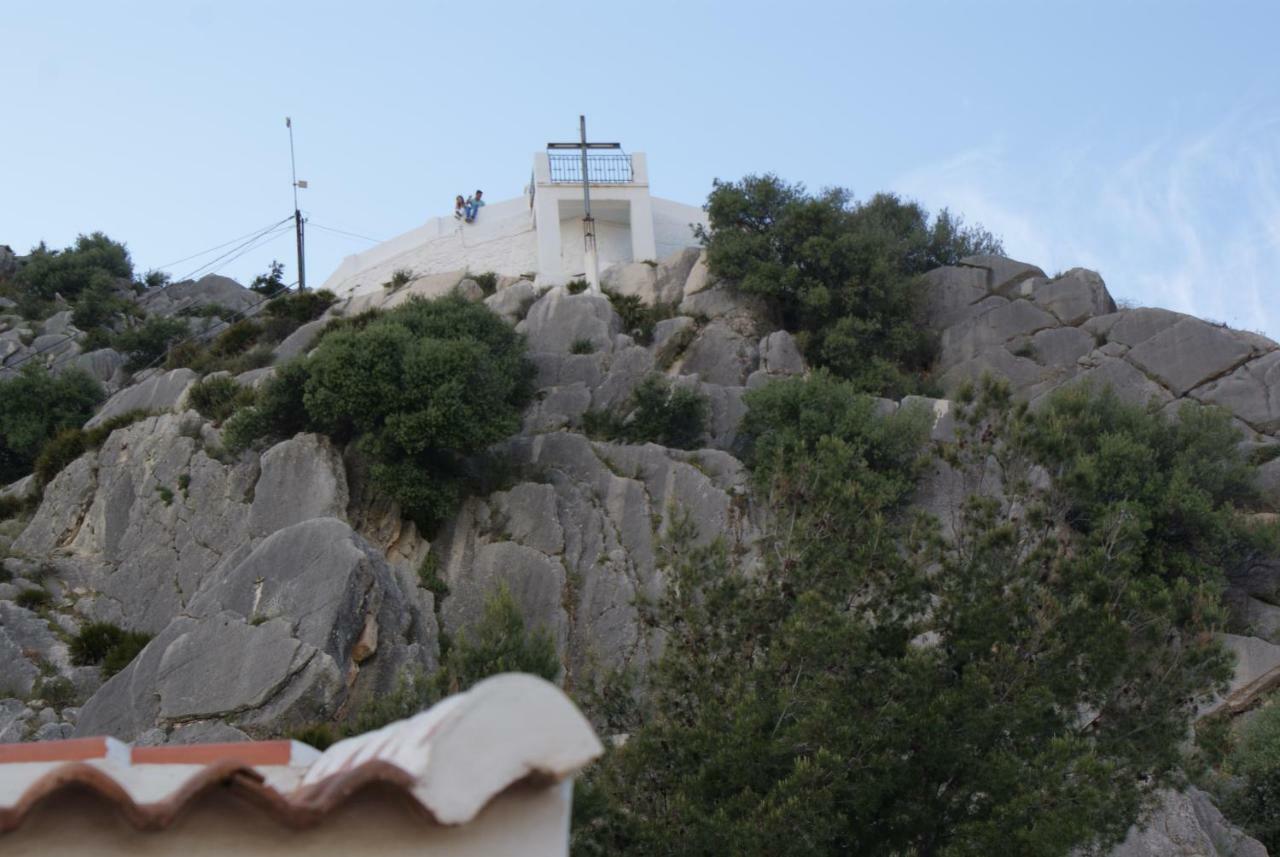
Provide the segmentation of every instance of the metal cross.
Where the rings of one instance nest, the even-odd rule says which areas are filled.
[[[571,143],[547,143],[547,149],[575,149],[581,151],[581,165],[584,202],[584,260],[587,278],[592,290],[596,292],[600,292],[593,219],[591,215],[589,187],[588,149],[604,149],[621,150],[621,144],[616,142],[606,143],[587,142],[585,115],[580,115],[580,141]]]

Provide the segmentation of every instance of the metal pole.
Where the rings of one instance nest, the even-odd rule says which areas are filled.
[[[598,261],[593,220],[590,207],[588,163],[588,147],[585,126],[585,115],[580,115],[580,129],[581,163],[584,198],[584,261],[585,275],[591,292],[599,294],[601,290],[599,279]]]
[[[292,181],[293,185],[293,195],[295,206],[295,221],[297,244],[298,287],[300,292],[306,290],[305,276],[303,221],[298,204],[298,184],[296,176],[296,165],[291,118],[286,116],[286,125],[289,130]]]

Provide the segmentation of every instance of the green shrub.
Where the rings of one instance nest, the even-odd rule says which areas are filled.
[[[116,295],[114,290],[115,278],[104,270],[96,270],[90,276],[88,282],[76,301],[72,315],[72,321],[76,327],[86,332],[101,328],[111,323],[114,318],[132,308],[133,304]]]
[[[97,622],[84,625],[70,643],[70,655],[75,665],[102,665],[104,677],[109,677],[127,666],[150,640],[151,636],[140,632],[126,631],[110,623]]]
[[[35,502],[32,498],[7,495],[0,497],[0,522],[25,514],[33,509]]]
[[[919,274],[971,254],[1002,252],[998,241],[980,228],[968,228],[945,210],[932,219],[920,206],[883,193],[862,204],[854,201],[849,191],[837,188],[810,196],[801,185],[790,185],[771,175],[745,177],[741,182],[716,182],[706,204],[711,228],[699,229],[711,271],[747,293],[762,296],[787,330],[794,332],[809,362],[855,382],[861,390],[895,396],[920,389],[920,376],[928,370],[936,350],[933,334],[918,323]]]
[[[570,346],[570,354],[579,355],[591,354],[595,352],[596,348],[593,342],[588,338],[581,338],[573,341]]]
[[[15,605],[34,611],[48,606],[52,601],[52,597],[49,592],[41,588],[29,587],[18,593],[14,600]]]
[[[238,452],[263,439],[285,439],[309,428],[309,419],[303,397],[310,374],[305,360],[296,360],[278,367],[273,375],[256,392],[254,403],[242,406],[223,425],[223,441],[230,452]]]
[[[229,376],[218,376],[203,379],[191,388],[188,394],[188,404],[207,419],[220,423],[228,418],[238,408],[252,404],[256,397],[252,389],[242,386]]]
[[[50,250],[42,243],[33,249],[16,277],[18,286],[26,292],[43,300],[52,300],[58,294],[72,303],[99,277],[131,279],[133,274],[132,262],[124,244],[113,241],[100,231],[87,236],[80,235],[73,246],[60,251]]]
[[[180,317],[206,318],[222,320],[230,320],[237,314],[228,307],[215,303],[209,303],[185,307],[176,314]]]
[[[74,705],[79,701],[79,696],[74,685],[69,678],[63,676],[43,677],[33,689],[33,698],[39,698],[49,705],[59,709]]]
[[[589,287],[589,283],[584,279],[579,278],[571,281],[566,284],[566,288],[569,294],[573,295],[577,295],[587,291]]]
[[[658,322],[676,316],[676,310],[673,305],[660,303],[651,306],[647,305],[636,295],[621,295],[611,292],[605,292],[614,309],[619,315],[622,321],[624,332],[633,337],[639,344],[648,345],[652,343],[655,327]]]
[[[406,285],[413,279],[414,275],[412,271],[408,269],[397,269],[393,273],[390,279],[383,284],[384,288],[394,292]]]
[[[105,398],[105,392],[98,382],[80,370],[68,370],[54,376],[35,363],[25,364],[17,376],[0,381],[0,483],[7,483],[30,473],[41,448],[61,430],[80,427],[92,415],[94,407]]]
[[[288,735],[292,739],[308,745],[318,750],[322,751],[338,741],[340,737],[332,725],[321,723],[304,726],[294,730]]]
[[[210,352],[216,357],[229,357],[241,354],[257,342],[262,333],[262,327],[253,319],[242,319],[233,323],[213,340],[209,347]]]
[[[284,265],[276,260],[272,260],[267,273],[256,277],[250,284],[250,289],[258,293],[270,295],[278,293],[284,286]]]
[[[496,292],[498,279],[498,275],[492,271],[470,275],[473,280],[479,285],[483,293],[486,297],[491,296]]]
[[[320,290],[318,291],[296,291],[273,299],[266,304],[265,312],[268,317],[288,319],[299,326],[319,318],[338,298],[329,290]]]
[[[394,691],[372,700],[358,712],[353,725],[355,734],[377,729],[393,721],[413,716],[445,696],[465,691],[486,677],[507,672],[524,672],[553,681],[560,675],[561,667],[554,640],[546,629],[528,629],[518,604],[506,586],[502,585],[486,598],[482,617],[470,628],[461,633],[436,673],[429,676],[419,671],[410,671],[401,676]]]
[[[45,443],[33,466],[37,483],[42,486],[47,485],[69,464],[81,456],[87,449],[84,432],[77,428],[69,428],[62,431]]]
[[[523,340],[487,308],[451,296],[431,301],[415,299],[372,320],[360,329],[342,328],[326,335],[306,362],[305,411],[312,425],[338,439],[357,439],[361,450],[370,457],[372,481],[399,502],[405,514],[425,526],[452,510],[465,484],[466,456],[475,454],[518,430],[521,411],[531,396],[532,368],[524,357]]]
[[[117,334],[113,341],[113,347],[128,356],[127,368],[134,371],[161,361],[170,345],[188,336],[189,332],[188,325],[179,319],[154,316],[148,318],[141,324]]]
[[[655,443],[672,448],[685,449],[698,448],[704,439],[709,408],[706,397],[692,389],[671,385],[662,375],[654,374],[645,378],[635,389],[626,406],[616,413],[589,410],[583,417],[583,432],[593,437],[630,443]]]
[[[1233,779],[1218,791],[1220,805],[1225,815],[1262,843],[1270,853],[1280,848],[1280,705],[1273,702],[1257,712],[1244,728],[1239,738],[1227,756],[1223,771]]]
[[[34,467],[37,483],[42,486],[49,484],[66,466],[86,452],[100,447],[114,430],[125,427],[150,416],[149,412],[136,409],[113,417],[88,430],[73,428],[65,429],[44,444],[35,462]]]
[[[274,348],[271,344],[261,343],[223,363],[222,368],[234,375],[272,365],[275,359]]]

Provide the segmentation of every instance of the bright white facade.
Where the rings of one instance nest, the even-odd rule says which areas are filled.
[[[539,283],[560,284],[584,275],[583,202],[580,155],[561,155],[536,152],[531,183],[521,197],[486,205],[474,223],[467,224],[448,214],[365,251],[347,257],[321,286],[343,297],[380,290],[398,269],[410,271],[415,277],[454,271],[492,272],[510,276],[532,275]],[[696,243],[693,226],[707,221],[701,208],[651,196],[645,154],[589,156],[588,172],[600,270],[621,262],[657,260]]]

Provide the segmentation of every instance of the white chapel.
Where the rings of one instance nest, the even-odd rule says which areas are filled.
[[[397,270],[406,270],[415,276],[456,271],[489,272],[511,276],[533,275],[539,285],[557,285],[579,278],[593,280],[584,222],[583,153],[562,153],[553,147],[534,154],[531,182],[520,197],[487,204],[472,224],[448,214],[428,220],[425,224],[362,252],[347,257],[321,286],[344,298],[381,290]],[[660,260],[683,248],[697,245],[693,225],[707,223],[703,209],[650,195],[647,157],[641,152],[628,153],[589,151],[585,160],[598,271],[618,263]]]

